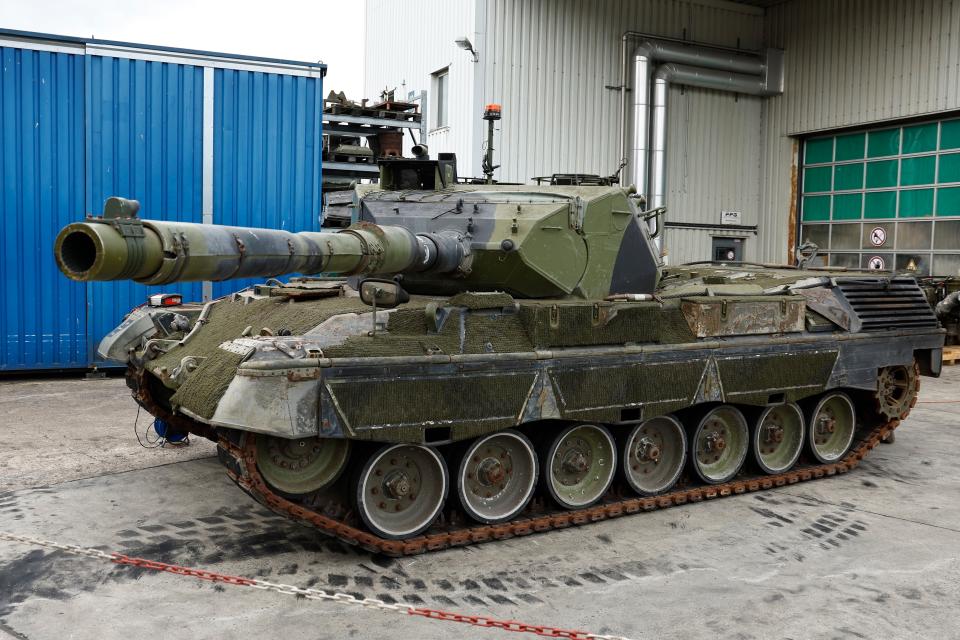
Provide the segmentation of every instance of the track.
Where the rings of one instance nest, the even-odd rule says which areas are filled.
[[[317,529],[348,544],[390,556],[406,556],[560,529],[647,511],[775,488],[845,473],[857,467],[875,446],[890,436],[908,413],[909,408],[898,417],[861,432],[859,440],[842,460],[834,463],[814,465],[800,465],[780,474],[741,477],[725,483],[677,489],[659,496],[617,498],[611,490],[600,504],[584,509],[556,511],[534,506],[529,507],[522,517],[510,522],[496,525],[434,525],[426,534],[404,540],[384,539],[333,516],[349,513],[349,508],[338,504],[323,510],[334,515],[327,515],[275,493],[263,479],[256,466],[256,438],[234,440],[229,436],[241,433],[224,430],[216,430],[221,460],[232,480],[257,501],[273,511],[300,523]],[[132,368],[128,373],[128,381],[138,402],[152,414],[169,422],[172,426],[210,437],[211,428],[181,415],[172,414],[154,401],[139,375]]]
[[[893,432],[901,420],[894,419],[871,430],[855,445],[844,459],[836,463],[800,467],[781,474],[751,477],[716,485],[703,486],[673,491],[653,498],[630,498],[608,501],[593,507],[570,511],[549,512],[498,525],[482,525],[453,528],[400,541],[384,539],[344,522],[314,511],[274,493],[263,480],[256,467],[256,450],[252,442],[242,448],[222,437],[219,445],[238,462],[239,474],[228,467],[228,474],[244,490],[267,508],[353,545],[357,545],[370,551],[393,556],[405,556],[559,529],[652,510],[779,487],[848,472],[856,467],[879,442]]]

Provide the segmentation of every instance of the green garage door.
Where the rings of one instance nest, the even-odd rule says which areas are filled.
[[[960,118],[810,138],[804,141],[802,156],[801,238],[819,245],[822,263],[837,266],[915,271],[917,275],[960,276]]]

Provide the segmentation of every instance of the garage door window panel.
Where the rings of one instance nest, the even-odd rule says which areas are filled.
[[[929,250],[931,246],[932,222],[900,222],[898,226],[897,246],[898,250]]]
[[[834,169],[834,190],[840,191],[845,190],[849,190],[862,189],[864,182],[864,167],[863,163],[846,164],[836,165]]]
[[[960,187],[951,187],[949,188],[941,188],[937,190],[937,216],[960,216]],[[960,248],[959,244],[956,248]]]
[[[813,139],[808,141],[805,146],[805,164],[812,164],[830,162],[833,160],[833,148],[834,140],[832,136],[829,138]]]
[[[935,255],[933,266],[933,274],[945,276],[960,276],[960,254],[954,254],[952,255]]]
[[[904,154],[919,153],[937,150],[937,143],[939,123],[931,123],[904,127],[903,131],[901,152]]]
[[[883,160],[885,161],[868,162],[866,169],[866,185],[867,189],[878,188],[893,187],[897,186],[899,169],[897,160]]]
[[[831,254],[829,260],[829,265],[832,266],[848,268],[859,268],[860,259],[859,254]]]
[[[831,191],[832,183],[832,168],[828,166],[824,167],[815,167],[807,168],[804,172],[804,193],[827,192]]]
[[[914,189],[901,191],[899,197],[899,208],[898,213],[899,217],[922,217],[931,216],[933,212],[934,189]]]
[[[937,181],[939,184],[960,182],[960,153],[942,154],[939,159],[939,167]]]
[[[900,128],[869,132],[867,153],[868,157],[873,158],[892,156],[898,155],[900,147]]]
[[[854,224],[839,224],[833,225],[830,250],[857,250],[860,248],[861,228],[860,223]]]
[[[897,253],[895,262],[897,270],[909,272],[918,276],[930,274],[930,258],[929,254],[909,254]]]
[[[837,136],[835,146],[835,160],[838,162],[864,158],[866,133],[856,133],[853,134]]]
[[[825,221],[830,219],[831,196],[827,195],[825,196],[804,196],[802,203],[802,219],[805,221]]]
[[[940,150],[960,149],[960,120],[948,120],[941,124]]]
[[[929,155],[902,159],[900,171],[900,186],[909,186],[933,184],[935,180],[936,170],[936,155]]]
[[[950,221],[938,220],[936,223],[936,232],[934,240],[934,250],[960,251],[960,221]]]
[[[864,217],[868,219],[876,219],[895,218],[897,209],[897,191],[879,191],[865,193],[864,212]]]
[[[863,197],[861,193],[855,193],[851,194],[838,194],[833,197],[833,220],[859,220],[862,216],[862,203]]]

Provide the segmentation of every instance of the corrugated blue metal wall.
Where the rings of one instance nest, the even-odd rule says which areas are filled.
[[[83,55],[18,46],[0,48],[0,286],[6,295],[0,296],[0,371],[86,367],[96,363],[95,348],[101,338],[154,289],[131,283],[74,283],[59,273],[51,252],[58,229],[88,213],[99,213],[107,196],[118,195],[139,200],[143,217],[198,222],[203,221],[204,153],[213,154],[212,190],[214,223],[304,230],[319,228],[321,168],[322,69],[313,76],[232,69],[218,60],[210,68],[173,61],[133,59],[128,55]],[[204,149],[204,73],[213,73],[213,142]],[[200,282],[163,287],[195,301],[202,298]],[[217,297],[248,285],[245,280],[216,284]],[[236,64],[250,66],[257,62],[241,58]]]
[[[86,134],[90,143],[87,147],[86,211],[99,214],[106,198],[117,195],[138,200],[141,204],[140,214],[143,218],[202,222],[202,175],[203,67],[99,56],[86,56]],[[201,300],[200,283],[172,285],[163,288],[149,287],[131,282],[97,282],[88,284],[88,336],[90,353],[94,354],[100,338],[116,326],[130,309],[142,303],[149,293],[163,290],[181,292],[187,300]]]
[[[214,81],[214,222],[218,224],[273,228],[297,231],[318,229],[321,209],[321,147],[322,81],[318,78],[296,77],[269,73],[216,69]],[[213,295],[217,297],[251,284],[253,280],[232,280],[214,284]]]
[[[88,327],[85,312],[85,287],[60,275],[50,250],[59,227],[77,219],[84,204],[83,55],[0,47],[0,211],[0,284],[4,289],[0,301],[0,370],[87,366],[88,361],[87,340]]]

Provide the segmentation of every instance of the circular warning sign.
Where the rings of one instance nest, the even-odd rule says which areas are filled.
[[[868,268],[872,270],[883,270],[885,267],[885,263],[884,259],[880,256],[874,256],[869,259],[868,264]]]
[[[884,245],[887,237],[886,234],[886,230],[882,227],[876,227],[871,230],[870,235],[871,243],[875,246],[879,247]]]

